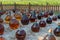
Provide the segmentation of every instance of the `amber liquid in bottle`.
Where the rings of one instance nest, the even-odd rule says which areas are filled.
[[[3,37],[0,37],[0,40],[7,40]]]
[[[5,19],[5,22],[8,23],[10,22],[8,21],[10,21],[12,17],[9,15],[7,15]]]
[[[19,21],[18,21],[15,19],[11,19],[9,23],[10,28],[14,30],[17,29],[18,29],[19,25]]]
[[[47,10],[44,14],[44,16],[46,19],[49,15],[48,11]]]
[[[14,13],[14,17],[19,21],[21,20],[21,15],[16,13],[15,15]]]
[[[5,19],[5,22],[8,23],[9,23],[9,22],[12,18],[11,13],[8,13]]]

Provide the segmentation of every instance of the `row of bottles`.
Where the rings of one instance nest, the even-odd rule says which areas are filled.
[[[44,40],[56,40],[56,38],[55,37],[56,36],[60,37],[60,33],[59,35],[60,32],[60,28],[59,30],[60,24],[59,22],[58,25],[58,26],[53,32],[55,35],[55,36],[53,34],[52,35],[52,29],[49,30],[49,34],[47,34],[44,38]],[[24,40],[27,34],[26,33],[24,30],[17,30],[16,35],[17,40]],[[31,30],[34,32],[39,32],[40,27],[39,26],[36,22],[32,25]],[[4,27],[1,23],[0,25],[0,35],[3,35],[4,33]],[[58,31],[57,32],[57,30],[58,30]]]
[[[59,28],[60,28],[60,23],[58,23],[58,27],[53,32],[52,29],[49,29],[49,31],[48,31],[49,33],[44,38],[43,40],[57,40],[55,36],[60,37],[60,29]],[[19,30],[16,32],[16,38],[17,38],[17,40],[21,40],[21,39],[24,40],[25,37],[26,37],[26,32],[24,30],[21,30],[20,31]],[[32,25],[32,30],[33,32],[39,32],[39,30],[40,28],[39,28],[39,25],[36,22]],[[53,35],[52,32],[55,34]],[[56,35],[54,36],[54,35]],[[22,37],[21,37],[22,36]]]
[[[27,16],[26,13],[23,13],[22,16],[18,13],[17,14],[14,10],[15,15],[14,13],[14,17],[17,19],[13,19],[11,15],[11,11],[10,13],[9,11],[5,19],[6,22],[9,23],[10,28],[14,30],[17,29],[18,29],[19,25],[19,21],[17,20],[20,20],[23,25],[28,25],[30,20],[30,22],[34,22],[35,23],[31,26],[31,30],[34,32],[39,32],[41,26],[42,27],[46,27],[46,23],[51,24],[53,22],[51,21],[56,21],[58,17],[59,20],[60,19],[60,15],[56,16],[54,16],[51,18],[50,19],[49,15],[52,16],[53,15],[53,11],[46,12],[43,14],[41,13],[40,12],[36,18],[36,15],[35,11],[32,11],[30,17]],[[26,32],[23,30],[20,31],[19,29],[16,33],[16,36],[17,40],[24,40],[26,36]],[[59,23],[57,28],[53,31],[55,35],[56,36],[60,36],[60,23]],[[3,23],[3,19],[0,17],[1,20],[0,21],[0,35],[3,35],[4,31],[4,27],[1,23]],[[52,30],[50,30],[49,35],[48,33],[47,37],[45,37],[45,38],[49,37],[48,38],[47,40],[56,40],[54,36],[53,34],[52,36]],[[38,24],[37,21],[35,21],[38,17],[38,19],[42,19],[43,17],[47,18],[45,22],[45,20],[40,20],[40,22]]]
[[[14,15],[16,19],[13,19],[11,15],[11,12],[10,11],[8,11],[8,15],[6,16],[5,21],[10,24],[9,25],[11,29],[18,29],[19,26],[19,21],[17,19],[21,19],[21,22],[23,25],[28,25],[29,24],[29,19],[31,22],[35,22],[35,21],[37,18],[36,18],[36,14],[35,11],[31,11],[31,16],[30,16],[30,20],[28,17],[25,13],[22,14],[22,18],[19,18],[20,16],[19,16],[19,13],[17,13],[18,11],[17,12],[16,11]],[[46,21],[45,20],[40,20],[39,25],[40,27],[46,27],[46,23],[51,24],[53,19],[54,21],[57,20],[57,17],[56,16],[53,16],[53,18],[47,17]],[[41,19],[41,17],[43,17],[43,14],[41,12],[40,15],[38,15],[40,17],[39,19]],[[49,13],[49,15],[53,15],[53,12],[52,11]],[[4,21],[0,18],[1,20],[0,21],[1,21],[0,23]],[[47,11],[46,13],[48,13]],[[18,15],[18,16],[17,16]],[[36,23],[35,24],[36,24]]]
[[[22,13],[22,15],[20,15],[20,14],[16,12],[14,15],[15,19],[17,19],[19,22],[20,20],[23,25],[27,25],[29,22],[30,21],[31,22],[35,22],[36,19],[39,18],[37,19],[42,19],[42,18],[48,14],[46,13],[44,13],[44,16],[42,12],[38,14],[37,18],[36,16],[36,14],[33,10],[28,18],[27,14],[26,16],[26,13]],[[56,16],[51,17],[53,18],[47,17],[46,21],[48,24],[51,24],[53,19],[54,22],[55,20],[56,22],[57,18]],[[11,12],[10,14],[9,12],[5,19],[5,20],[8,24],[9,22],[12,18],[11,14],[10,16]],[[53,15],[53,14],[52,13],[52,15]],[[58,14],[58,16],[59,16],[59,15]],[[24,23],[25,21],[25,24]],[[50,23],[48,23],[48,22],[49,22]],[[46,14],[46,15],[45,15],[45,14]]]
[[[26,37],[26,32],[23,30],[19,30],[16,32],[16,36],[17,40],[24,40]],[[45,40],[56,40],[56,38],[52,33],[52,29],[49,29],[49,31],[47,35],[44,35],[46,36],[42,39]],[[36,32],[38,32],[38,30],[33,30]],[[41,40],[40,38],[39,40]],[[37,28],[38,28],[38,27],[37,26]]]
[[[44,13],[40,12],[38,13],[38,15],[36,16],[36,13],[35,10],[34,11],[32,11],[29,13],[28,11],[27,14],[23,12],[21,16],[21,13],[18,13],[18,11],[17,12],[15,11],[13,16],[15,17],[15,19],[17,19],[17,20],[21,21],[22,24],[23,24],[22,20],[24,20],[25,23],[27,23],[26,26],[29,22],[27,23],[27,21],[30,21],[30,22],[35,22],[36,19],[43,19],[44,17],[47,17],[47,24],[49,22],[50,25],[50,22],[52,22],[52,20],[55,21],[57,20],[57,17],[59,19],[59,17],[60,15],[57,16],[53,16],[52,19],[49,17],[49,14],[51,16],[53,15],[53,11],[46,11],[46,12],[44,12]],[[9,23],[10,20],[12,19],[11,13],[9,11],[5,19],[6,22]],[[27,14],[30,16],[28,17]],[[27,19],[25,20],[25,19]],[[28,20],[26,21],[26,20]],[[50,20],[48,21],[48,20]],[[29,13],[29,14],[28,14]],[[26,21],[26,22],[25,21]],[[50,22],[49,22],[50,21]],[[24,25],[25,25],[25,24]]]
[[[1,36],[4,34],[4,29],[5,31],[4,25],[2,24],[4,21],[1,17],[2,15],[6,13],[6,11],[4,10],[0,10],[0,40],[5,40],[5,38]]]
[[[46,23],[50,24],[53,22],[51,21],[56,21],[57,20],[57,16],[54,16],[51,18],[46,16],[48,15],[52,16],[53,15],[53,11],[48,11],[44,12],[44,14],[41,12],[39,13],[37,17],[36,18],[36,14],[35,11],[31,11],[31,14],[29,19],[27,15],[25,14],[27,13],[22,13],[22,15],[19,15],[21,14],[17,12],[19,11],[15,12],[14,11],[14,16],[16,19],[14,20],[21,20],[21,23],[24,25],[28,25],[30,20],[30,22],[35,22],[35,21],[37,18],[38,16],[38,19],[42,19],[44,16],[47,17],[46,22],[45,21],[44,19],[43,21],[39,20],[42,22],[39,22],[40,26],[43,27],[47,26],[46,25]],[[9,11],[5,19],[6,22],[10,24],[10,23],[13,18],[11,15],[11,12]],[[1,17],[0,20],[1,18],[0,22],[1,21],[0,23],[4,22],[3,21]],[[58,15],[58,19],[59,17],[60,15]],[[42,25],[43,25],[44,26],[42,26]]]

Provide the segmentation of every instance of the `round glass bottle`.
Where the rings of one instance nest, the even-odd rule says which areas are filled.
[[[19,22],[21,19],[21,15],[19,11],[20,10],[17,10],[14,15],[14,16]]]
[[[44,40],[56,40],[55,36],[52,34],[52,29],[49,29],[49,34],[47,34],[44,38]]]
[[[34,32],[39,32],[40,28],[38,23],[36,22],[32,25],[31,30]]]
[[[35,22],[36,18],[36,14],[35,11],[32,11],[31,13],[30,20],[29,18],[30,22]]]
[[[5,22],[8,23],[10,23],[8,22],[12,19],[11,12],[12,11],[8,11],[8,13],[5,19]]]
[[[25,13],[23,14],[22,15],[21,23],[24,25],[28,25],[29,23],[29,19]]]
[[[17,29],[18,29],[19,25],[19,21],[18,21],[15,19],[11,19],[9,23],[10,28],[14,30]]]
[[[58,23],[58,28],[57,26],[54,30],[54,35],[60,37],[60,23]]]
[[[19,30],[16,32],[16,36],[17,40],[24,40],[26,36],[26,32],[23,30]]]

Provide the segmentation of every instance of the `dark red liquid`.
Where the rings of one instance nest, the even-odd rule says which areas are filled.
[[[30,18],[30,22],[35,22],[35,18]]]
[[[7,40],[3,37],[0,37],[0,40]]]
[[[28,25],[29,21],[30,20],[25,19],[27,20],[21,20],[21,23],[24,25]]]
[[[60,26],[59,28],[57,27],[54,31],[54,35],[60,37]],[[58,31],[57,32],[57,30],[58,30]]]
[[[16,32],[16,36],[17,40],[24,40],[26,36],[26,32],[23,30],[19,30]]]
[[[45,27],[46,26],[46,22],[41,20],[39,23],[40,28],[41,27]]]
[[[55,21],[57,21],[57,16],[53,16],[52,20]]]
[[[32,31],[35,32],[39,32],[40,28],[38,24],[33,24],[31,28]]]
[[[49,16],[46,20],[47,23],[50,24],[52,23],[52,20]]]
[[[60,13],[58,16],[58,19],[60,19]]]
[[[47,13],[46,11],[44,14],[44,17],[48,17],[49,15],[48,11]]]
[[[37,18],[40,19],[44,16],[41,12],[40,14],[38,14]]]
[[[1,23],[0,25],[0,34],[1,36],[4,32],[4,27]]]
[[[51,11],[53,10],[49,11],[49,15],[52,16],[53,15],[53,11]]]
[[[29,23],[29,18],[25,15],[27,14],[23,14],[23,16],[21,22],[23,25],[28,25]]]

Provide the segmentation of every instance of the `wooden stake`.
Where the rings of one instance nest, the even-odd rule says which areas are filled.
[[[1,10],[3,10],[3,5],[1,1],[0,7],[1,5]]]
[[[29,14],[30,12],[31,6],[29,1],[29,3]]]
[[[16,3],[14,3],[14,8],[16,11]]]

